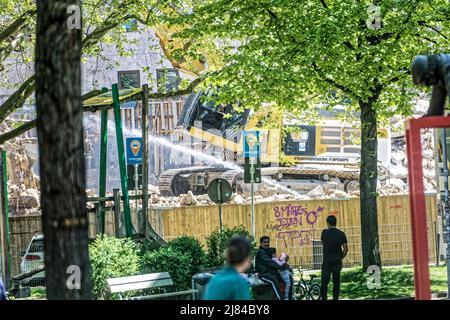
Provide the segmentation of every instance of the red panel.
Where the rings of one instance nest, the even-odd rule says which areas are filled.
[[[422,161],[422,149],[420,141],[420,130],[411,126],[406,135],[408,156],[408,168],[410,196],[410,208],[412,228],[413,251],[414,263],[414,276],[416,299],[423,300],[427,300],[431,299],[428,263],[428,248],[425,201],[423,182]]]
[[[421,117],[423,118],[413,119],[406,121],[406,137],[408,161],[409,191],[410,189],[410,204],[412,229],[414,268],[414,276],[416,299],[423,300],[427,300],[431,299],[429,271],[429,262],[427,233],[425,200],[423,182],[422,149],[420,130],[424,128],[441,128],[450,127],[450,117]]]

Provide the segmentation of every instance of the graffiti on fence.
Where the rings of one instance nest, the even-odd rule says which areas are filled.
[[[275,221],[283,228],[287,228],[291,226],[299,226],[303,225],[304,220],[310,225],[314,225],[317,221],[319,214],[324,211],[324,207],[319,206],[316,210],[309,210],[302,205],[288,205],[286,206],[275,206],[274,211]]]
[[[288,246],[289,241],[292,245],[298,244],[300,246],[307,245],[311,243],[311,241],[315,236],[315,229],[312,229],[308,230],[298,230],[282,231],[277,233],[276,237],[278,240],[282,240],[284,243],[285,247],[289,247]]]
[[[323,212],[325,208],[320,206],[311,210],[302,205],[290,205],[283,206],[275,206],[273,210],[275,221],[266,225],[266,230],[277,231],[276,238],[283,241],[286,247],[290,243],[294,246],[302,246],[306,244],[310,244],[315,235],[315,226],[318,220],[319,215]],[[311,227],[313,229],[304,230],[300,229],[303,225]]]

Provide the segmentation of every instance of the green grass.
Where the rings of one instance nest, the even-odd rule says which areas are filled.
[[[367,280],[368,274],[359,268],[344,269],[341,274],[341,293],[340,297],[344,299],[374,299],[406,297],[414,297],[414,283],[413,270],[412,266],[407,266],[403,267],[382,267],[380,282],[381,287],[368,289]],[[447,290],[447,277],[445,265],[438,267],[430,267],[431,291],[434,293]],[[330,280],[329,291],[330,298],[332,286]]]

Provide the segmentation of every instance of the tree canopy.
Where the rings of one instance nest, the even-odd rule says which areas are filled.
[[[34,93],[35,83],[33,65],[34,57],[36,18],[35,1],[26,1],[2,0],[2,19],[0,23],[0,70],[2,70],[2,77],[0,81],[3,87],[11,87],[17,89],[0,107],[0,122],[15,110],[23,106],[27,100]],[[84,55],[102,57],[102,45],[109,44],[114,45],[120,54],[127,54],[123,46],[131,41],[125,35],[126,30],[124,24],[130,20],[137,20],[144,24],[149,25],[153,24],[156,19],[156,14],[150,1],[143,1],[133,0],[119,1],[83,0],[83,12],[82,49]],[[18,68],[19,65],[24,69],[19,73],[23,81],[20,83],[10,83],[9,78],[10,71]]]
[[[417,89],[413,87],[409,69],[415,55],[436,53],[448,50],[450,34],[449,25],[449,2],[444,0],[386,0],[370,1],[336,0],[201,0],[192,2],[191,10],[179,10],[177,14],[167,15],[169,23],[185,26],[185,31],[178,33],[179,37],[198,41],[208,39],[221,54],[223,63],[219,71],[212,69],[206,77],[205,86],[218,88],[217,99],[223,102],[238,101],[247,107],[258,108],[264,103],[273,102],[285,110],[297,112],[307,110],[321,102],[326,106],[345,104],[349,112],[360,111],[361,129],[361,166],[360,170],[361,216],[361,233],[363,252],[363,266],[381,265],[378,240],[377,203],[377,132],[380,121],[388,119],[395,114],[410,115]],[[181,1],[170,4],[182,8],[186,1]]]
[[[320,101],[336,102],[348,98],[349,105],[358,108],[358,101],[367,101],[376,95],[381,96],[376,100],[377,116],[390,116],[395,113],[410,113],[412,86],[409,74],[409,67],[414,56],[423,53],[436,53],[448,49],[450,33],[448,28],[449,6],[447,1],[390,0],[376,1],[329,1],[245,0],[239,1],[215,0],[211,1],[196,1],[190,13],[169,17],[170,22],[189,26],[178,36],[195,39],[203,38],[223,40],[215,41],[225,56],[225,64],[219,73],[214,73],[208,84],[219,86],[222,99],[227,100],[238,98],[243,104],[258,107],[261,103],[273,101],[287,109],[306,108],[317,101],[310,98],[320,93]],[[379,17],[370,5],[379,5]],[[380,19],[379,25],[369,26],[373,19]]]

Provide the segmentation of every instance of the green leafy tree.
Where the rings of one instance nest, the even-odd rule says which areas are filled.
[[[168,16],[169,21],[186,27],[178,36],[187,39],[209,39],[222,54],[223,63],[220,69],[209,73],[204,85],[219,88],[218,99],[224,102],[240,101],[243,105],[257,109],[262,103],[273,102],[287,111],[298,112],[316,106],[319,101],[331,106],[338,103],[346,105],[349,112],[358,111],[360,115],[361,137],[360,197],[363,267],[381,264],[379,249],[377,214],[377,132],[381,125],[394,114],[411,115],[413,98],[417,95],[409,75],[410,64],[415,55],[441,52],[449,49],[449,2],[444,0],[375,0],[371,1],[337,0],[201,0],[191,3],[193,9],[186,13]],[[181,7],[186,1],[176,3]]]
[[[29,0],[25,1],[1,0],[6,4],[2,7],[2,19],[0,23],[0,69],[3,78],[0,82],[3,86],[11,86],[8,82],[8,71],[13,70],[19,65],[23,65],[27,71],[23,75],[24,81],[11,87],[17,90],[7,98],[0,106],[0,122],[4,121],[8,115],[25,104],[35,91],[35,78],[31,65],[34,59],[35,34],[36,22],[36,10],[35,1]],[[82,54],[96,56],[100,58],[102,54],[102,45],[106,44],[115,45],[119,54],[126,55],[125,45],[131,41],[126,38],[126,24],[131,20],[136,20],[146,25],[153,25],[156,16],[151,1],[130,0],[122,1],[84,0],[83,7]]]

